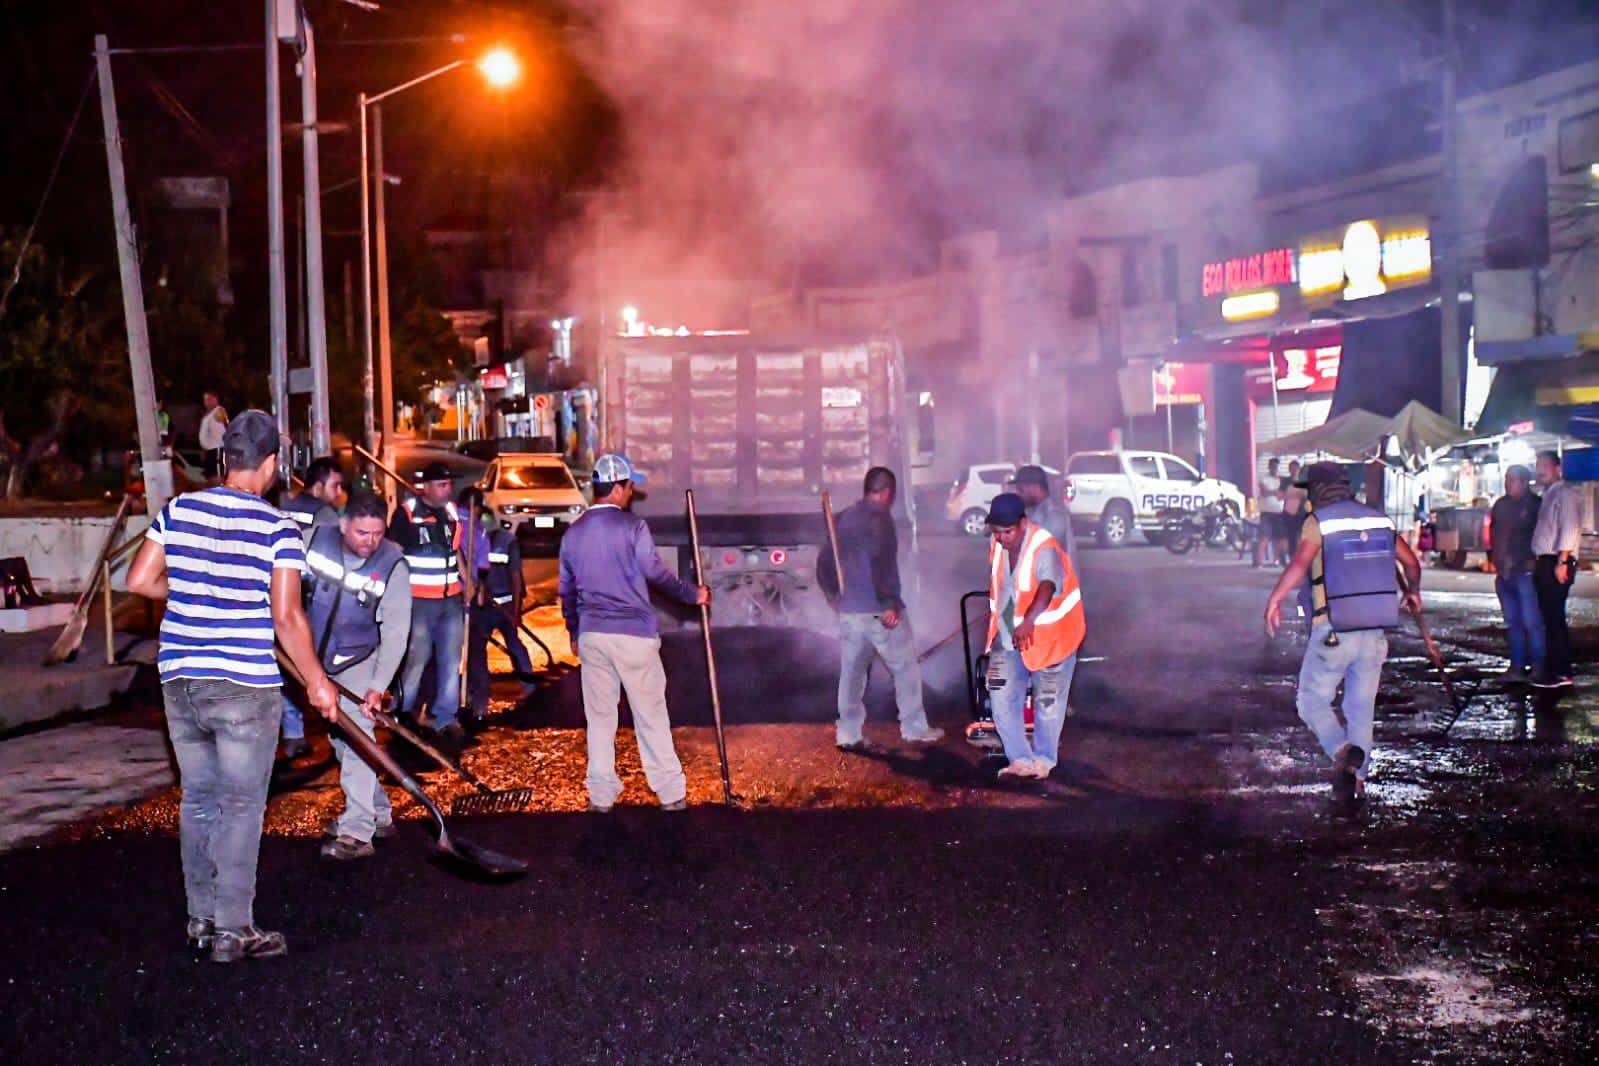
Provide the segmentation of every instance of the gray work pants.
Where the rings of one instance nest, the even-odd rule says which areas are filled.
[[[344,797],[344,808],[336,824],[335,833],[370,843],[377,827],[392,824],[392,809],[388,795],[377,771],[337,735],[334,729],[333,745],[340,762],[340,782]],[[357,695],[364,696],[373,681],[371,674],[378,652],[336,676],[336,681]],[[357,703],[341,695],[340,706],[350,720],[369,736],[374,736],[375,723],[362,714]]]
[[[179,836],[189,918],[212,918],[220,929],[253,926],[253,903],[264,812],[281,719],[280,687],[247,687],[229,681],[179,679],[162,684],[167,726],[179,767],[181,792]]]
[[[615,770],[615,746],[621,692],[626,692],[634,723],[635,735],[647,781],[662,804],[678,802],[686,797],[686,779],[673,743],[666,699],[666,679],[660,656],[660,639],[585,631],[578,639],[584,709],[587,725],[588,772],[587,785],[591,802],[600,807],[611,807],[624,788]]]
[[[910,622],[902,611],[899,624],[891,629],[884,626],[877,614],[845,613],[840,615],[841,672],[838,690],[837,744],[852,744],[861,741],[866,714],[864,701],[869,669],[874,653],[880,656],[892,675],[902,736],[914,736],[927,732],[929,725],[923,704],[922,679]]]

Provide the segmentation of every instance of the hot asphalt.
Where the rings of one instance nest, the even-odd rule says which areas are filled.
[[[1326,803],[1325,766],[1293,714],[1294,639],[1265,640],[1258,619],[1271,576],[1219,553],[1184,558],[1145,548],[1081,553],[1091,636],[1074,690],[1062,764],[1049,782],[1007,789],[957,733],[966,721],[959,641],[927,659],[930,710],[952,737],[929,750],[898,743],[886,679],[873,678],[870,755],[844,756],[830,746],[835,650],[824,635],[717,634],[738,809],[722,808],[697,635],[667,639],[671,695],[694,804],[686,815],[654,810],[630,753],[623,804],[612,816],[585,815],[574,673],[558,671],[522,706],[503,705],[466,760],[491,783],[536,785],[538,811],[459,821],[463,836],[530,860],[531,873],[511,885],[474,884],[430,862],[414,804],[402,804],[403,831],[364,863],[336,864],[317,857],[314,838],[337,799],[322,739],[311,759],[280,769],[262,849],[258,921],[289,935],[288,958],[226,968],[198,961],[185,950],[173,789],[0,855],[0,903],[6,920],[0,1041],[7,1062],[421,1061],[1442,1062],[1592,1062],[1599,1047],[1599,936],[1590,925],[1599,897],[1595,689],[1529,695],[1490,675],[1504,665],[1490,578],[1430,570],[1426,584],[1433,627],[1472,702],[1446,738],[1439,735],[1452,714],[1412,629],[1395,634],[1382,699],[1371,799],[1352,813]],[[925,543],[928,596],[915,616],[923,647],[956,628],[955,595],[982,571],[979,544],[933,537]],[[1572,603],[1579,663],[1595,660],[1599,623],[1586,577]],[[158,729],[158,715],[135,699],[106,724]],[[459,791],[439,773],[427,776],[442,796]]]

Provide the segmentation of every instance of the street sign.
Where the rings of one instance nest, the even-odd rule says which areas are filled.
[[[313,379],[311,366],[293,367],[289,369],[289,394],[294,395],[309,394],[313,393]]]

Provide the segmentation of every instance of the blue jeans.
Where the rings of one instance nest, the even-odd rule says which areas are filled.
[[[299,707],[290,699],[285,691],[281,698],[282,708],[281,733],[285,740],[305,739],[304,717]]]
[[[1517,673],[1529,666],[1536,670],[1542,670],[1545,654],[1545,632],[1538,601],[1536,586],[1532,574],[1524,572],[1517,574],[1498,574],[1495,578],[1495,587],[1503,612],[1510,649],[1511,671]]]
[[[1055,665],[1036,671],[1028,670],[1019,651],[999,647],[997,641],[991,652],[987,680],[994,722],[1009,762],[1038,758],[1052,770],[1058,763],[1060,739],[1066,716],[1070,688],[1076,665],[1076,654]],[[1034,696],[1034,734],[1029,743],[1025,725],[1025,700],[1030,688]]]
[[[527,675],[533,672],[532,662],[512,615],[514,604],[500,605],[473,605],[471,612],[470,644],[468,652],[468,692],[470,704],[475,713],[482,715],[487,711],[491,678],[486,657],[491,633],[498,633],[504,642],[514,669],[520,674]]]
[[[929,727],[923,702],[921,672],[909,621],[902,612],[900,624],[892,629],[886,628],[876,614],[842,613],[840,620],[841,673],[838,690],[837,744],[860,743],[866,715],[864,700],[869,668],[874,654],[880,655],[892,675],[902,735],[913,736],[925,733]]]
[[[464,633],[463,599],[459,596],[440,599],[417,598],[413,602],[411,627],[406,658],[402,669],[403,697],[402,709],[410,716],[417,712],[422,684],[429,662],[435,666],[435,696],[429,706],[430,724],[437,730],[455,723],[459,712],[460,684],[459,672]]]
[[[179,679],[162,684],[167,726],[180,772],[181,791],[179,836],[189,918],[212,918],[220,929],[253,926],[253,905],[259,849],[269,781],[277,745],[282,700],[279,689],[246,687],[228,681]]]
[[[1312,730],[1325,753],[1332,759],[1345,742],[1361,748],[1368,757],[1358,773],[1363,779],[1370,762],[1374,739],[1374,705],[1387,652],[1387,636],[1384,630],[1367,630],[1339,633],[1339,645],[1328,648],[1324,642],[1331,629],[1325,622],[1313,626],[1298,679],[1297,708],[1299,717]],[[1331,707],[1340,682],[1344,688],[1342,706],[1344,722],[1340,721]]]

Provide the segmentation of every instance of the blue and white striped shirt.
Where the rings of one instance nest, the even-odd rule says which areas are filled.
[[[162,682],[180,679],[219,679],[250,687],[277,687],[282,681],[275,657],[270,588],[274,568],[305,570],[303,538],[294,520],[256,496],[224,487],[215,487],[173,498],[152,523],[147,537],[164,548],[169,596],[160,631],[158,669]]]

